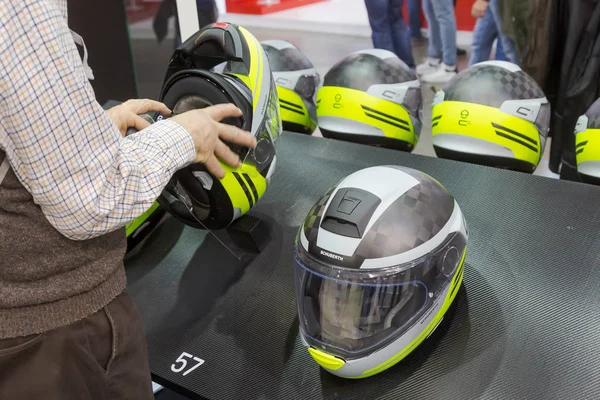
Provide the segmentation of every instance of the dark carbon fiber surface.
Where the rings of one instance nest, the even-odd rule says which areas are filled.
[[[399,254],[412,249],[424,243],[432,238],[446,225],[454,209],[454,198],[430,178],[421,174],[420,183],[412,188],[394,202],[381,216],[362,240],[356,251],[356,257],[364,259],[388,257]]]
[[[261,217],[271,228],[272,241],[263,253],[253,260],[237,260],[203,231],[187,228],[170,218],[149,238],[137,256],[126,261],[130,292],[143,315],[148,335],[151,369],[157,381],[212,399],[391,399],[596,399],[600,390],[600,312],[600,207],[600,188],[468,164],[301,135],[285,134],[281,141],[277,169],[272,185],[251,214]],[[457,300],[433,335],[398,365],[372,378],[354,381],[340,379],[320,370],[299,341],[293,278],[293,247],[298,228],[319,197],[348,174],[369,166],[393,164],[409,166],[430,174],[453,194],[465,215],[470,232],[463,287]],[[206,361],[186,376],[172,371],[171,366],[183,351]]]
[[[479,66],[475,65],[461,72],[446,85],[443,90],[445,94],[445,100],[452,101],[458,101],[475,103],[499,108],[505,100],[520,100],[545,98],[545,96],[542,90],[539,86],[529,75],[522,71],[512,72],[502,67],[490,65],[483,65]]]
[[[314,68],[312,64],[305,55],[296,48],[287,48],[279,50],[274,47],[264,44],[262,45],[267,55],[272,72],[295,71]]]
[[[401,83],[409,81],[413,81],[417,79],[416,75],[405,68],[400,60],[395,58],[391,58],[383,60],[373,55],[360,53],[350,55],[332,67],[324,78],[324,86],[329,86],[342,87],[365,91],[372,85]]]

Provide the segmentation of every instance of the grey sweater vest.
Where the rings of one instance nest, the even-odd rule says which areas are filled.
[[[0,211],[0,339],[37,334],[70,324],[94,313],[106,305],[125,289],[126,281],[123,261],[126,245],[124,228],[91,240],[81,241],[70,240],[57,231],[48,221],[39,207],[8,165],[4,163],[5,153],[0,150]]]

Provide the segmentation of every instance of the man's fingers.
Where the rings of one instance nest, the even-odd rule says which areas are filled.
[[[255,148],[256,144],[256,139],[248,132],[242,130],[234,126],[220,123],[218,129],[218,134],[220,138],[227,141],[247,147]]]
[[[209,158],[205,163],[205,165],[209,172],[218,179],[222,179],[225,175],[224,169],[223,168],[217,158],[213,155],[209,157]]]
[[[169,115],[173,112],[164,104],[160,102],[148,99],[137,99],[135,100],[130,100],[124,103],[123,104],[131,111],[136,114],[141,114],[149,112],[154,111],[158,112],[164,115]]]
[[[130,113],[130,121],[128,121],[128,127],[132,127],[139,131],[146,128],[151,125],[150,124],[150,123],[138,115],[134,113]]]
[[[232,151],[226,144],[222,142],[218,142],[218,143],[215,149],[215,155],[221,159],[225,163],[236,168],[241,166],[240,160],[239,156]]]
[[[242,114],[241,110],[232,104],[219,104],[217,105],[211,106],[204,109],[205,112],[214,120],[218,122],[228,117],[240,117]]]

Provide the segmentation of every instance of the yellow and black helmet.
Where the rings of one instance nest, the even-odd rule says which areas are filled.
[[[315,95],[320,83],[320,76],[314,66],[302,52],[291,43],[281,40],[268,40],[261,43],[267,55],[277,88],[283,130],[312,135],[317,125]]]
[[[421,129],[422,95],[419,80],[406,64],[390,51],[378,49],[371,49],[353,53],[334,65],[324,78],[323,86],[317,93],[317,112],[319,128],[325,137],[406,151],[412,151],[418,142]]]
[[[550,104],[538,84],[527,74],[514,64],[501,61],[489,61],[476,64],[458,74],[441,90],[434,96],[432,115],[432,140],[435,151],[438,157],[463,161],[531,173],[537,168],[543,154],[550,123]]]
[[[584,182],[592,184],[600,185],[600,99],[597,99],[592,105],[578,120],[575,135],[575,148],[578,173]]]
[[[131,251],[139,245],[155,228],[165,215],[165,210],[156,202],[140,216],[126,225],[127,248],[127,252]]]
[[[175,52],[168,67],[160,98],[162,102],[176,114],[221,103],[232,103],[242,110],[243,115],[238,118],[230,118],[223,121],[250,132],[255,136],[258,145],[252,150],[235,146],[229,146],[241,157],[242,165],[239,169],[223,164],[226,173],[224,178],[219,180],[210,174],[203,164],[195,163],[175,173],[157,201],[180,221],[194,227],[213,229],[223,228],[250,210],[264,194],[276,164],[276,143],[282,131],[276,88],[266,55],[258,40],[247,29],[231,24],[219,22],[205,27],[182,44]],[[219,65],[223,68],[221,74],[211,70]]]

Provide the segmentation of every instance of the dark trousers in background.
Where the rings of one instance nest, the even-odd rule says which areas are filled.
[[[412,47],[409,29],[404,21],[402,12],[403,0],[364,0],[367,10],[372,31],[372,36],[373,44],[375,48],[388,50],[394,53],[411,68],[415,68],[415,64],[412,52]]]
[[[12,339],[0,340],[0,399],[89,400],[154,400],[151,383],[143,325],[137,309],[127,294],[122,294],[98,312],[78,322],[42,334]]]
[[[408,18],[410,31],[413,38],[422,38],[421,29],[422,26],[421,21],[421,0],[407,0]]]

